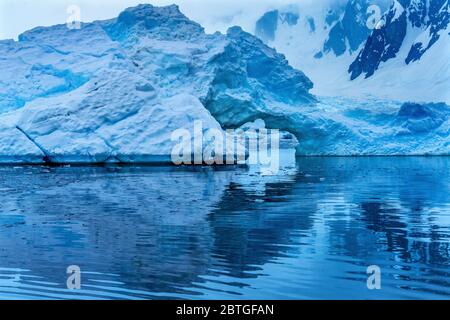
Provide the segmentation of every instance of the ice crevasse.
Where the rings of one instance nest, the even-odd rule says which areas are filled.
[[[157,7],[149,5],[140,5],[123,11],[116,19],[83,24],[80,29],[68,29],[66,25],[36,28],[20,35],[19,41],[7,40],[0,41],[0,163],[66,163],[139,162],[168,161],[173,147],[172,132],[180,128],[191,130],[195,120],[202,120],[203,130],[236,128],[261,118],[267,127],[290,132],[298,139],[297,154],[304,155],[405,154],[450,154],[449,131],[449,107],[444,104],[405,104],[381,101],[350,101],[337,98],[318,98],[308,93],[313,85],[306,75],[290,66],[284,56],[265,45],[257,38],[236,27],[230,28],[227,33],[206,34],[200,25],[190,20],[180,12],[177,6]]]

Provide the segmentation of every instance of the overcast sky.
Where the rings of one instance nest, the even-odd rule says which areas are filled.
[[[237,20],[246,29],[251,28],[257,17],[270,8],[299,1],[312,1],[310,0],[94,0],[0,0],[0,39],[12,38],[17,39],[18,34],[37,26],[47,26],[66,22],[68,16],[67,9],[70,5],[78,5],[81,10],[81,20],[86,22],[97,20],[112,18],[124,9],[142,3],[150,3],[154,5],[166,5],[176,3],[188,17],[202,24],[208,32],[223,31]],[[245,25],[247,19],[249,24]]]

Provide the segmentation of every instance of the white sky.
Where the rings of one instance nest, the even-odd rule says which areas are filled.
[[[182,12],[192,19],[202,24],[209,33],[218,30],[223,31],[237,20],[247,31],[252,31],[254,21],[266,11],[276,6],[298,2],[313,1],[311,0],[0,0],[0,39],[17,38],[18,34],[37,26],[48,26],[67,22],[67,8],[71,5],[78,5],[81,10],[81,20],[85,22],[96,20],[101,20],[115,17],[125,8],[142,3],[149,3],[162,6],[175,3],[179,5]],[[246,26],[245,21],[250,21]]]

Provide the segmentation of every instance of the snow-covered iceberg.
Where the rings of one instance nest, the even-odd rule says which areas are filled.
[[[306,106],[303,112],[289,117],[293,123],[303,123],[292,131],[301,142],[297,148],[297,153],[303,155],[333,155],[344,156],[367,155],[450,155],[450,107],[444,103],[429,103],[425,104],[411,103],[403,103],[381,100],[366,99],[362,100],[326,97],[321,99],[320,103],[313,107]]]
[[[281,118],[284,110],[294,104],[300,105],[314,102],[315,98],[308,92],[313,83],[301,72],[292,68],[285,58],[253,36],[236,27],[230,29],[226,35],[220,33],[206,34],[201,26],[185,17],[176,6],[156,7],[149,5],[140,5],[123,11],[116,19],[83,24],[80,29],[70,29],[65,25],[35,28],[20,35],[18,42],[12,40],[0,41],[0,162],[60,163],[87,162],[140,162],[169,161],[172,147],[171,133],[178,128],[192,129],[194,120],[201,120],[204,130],[213,129],[237,128],[244,123],[273,115],[273,108]]]

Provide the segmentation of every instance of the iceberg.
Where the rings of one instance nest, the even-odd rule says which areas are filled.
[[[352,98],[364,98],[369,97],[392,100],[424,102],[444,102],[450,105],[450,66],[448,57],[450,50],[450,5],[448,0],[332,0],[324,1],[301,1],[294,7],[279,4],[262,15],[259,20],[249,21],[246,14],[236,16],[233,22],[246,25],[254,21],[254,31],[256,35],[285,55],[294,67],[305,72],[314,83],[313,94],[325,96],[344,96]],[[295,24],[288,24],[282,15],[283,12],[299,16]],[[314,20],[314,29],[310,26]]]
[[[405,104],[386,100],[315,97],[310,92],[314,85],[304,73],[293,68],[283,55],[239,27],[232,27],[225,33],[207,34],[199,24],[190,20],[180,12],[177,6],[155,7],[151,5],[140,5],[125,10],[115,19],[81,24],[81,29],[70,29],[65,25],[35,28],[20,35],[18,41],[8,40],[0,41],[0,150],[0,163],[138,163],[171,162],[171,153],[176,143],[172,139],[172,133],[180,128],[193,132],[195,121],[201,121],[203,133],[212,130],[225,133],[228,129],[278,129],[281,133],[281,148],[295,148],[298,155],[381,155],[450,154],[449,135],[449,107],[445,104]],[[209,148],[208,143],[196,145],[192,136],[187,143],[194,145],[195,152]]]
[[[191,130],[194,120],[201,120],[204,130],[237,128],[244,123],[274,114],[269,105],[278,104],[280,111],[293,103],[304,104],[316,101],[309,91],[313,84],[303,73],[291,67],[285,58],[253,36],[236,27],[230,29],[227,34],[206,34],[200,25],[190,20],[180,12],[177,6],[157,7],[150,5],[140,5],[125,10],[115,19],[82,24],[80,29],[70,29],[65,25],[35,28],[20,35],[18,42],[10,40],[0,41],[1,68],[0,81],[0,162],[45,163],[168,162],[174,143],[171,139],[171,132],[181,128]]]

